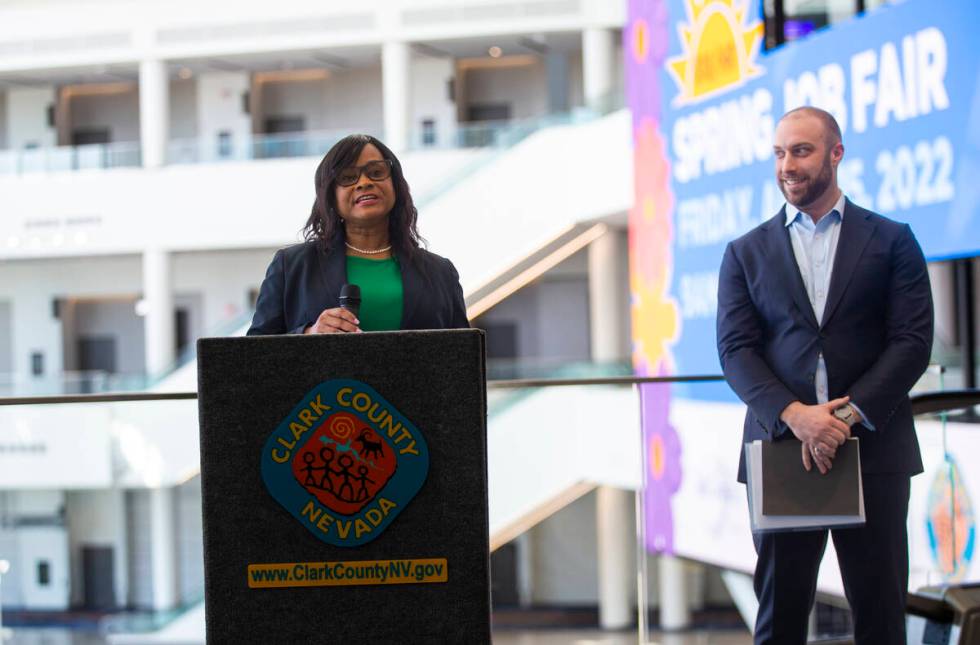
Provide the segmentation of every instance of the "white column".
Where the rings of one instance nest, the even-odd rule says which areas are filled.
[[[687,600],[686,567],[683,561],[672,556],[662,555],[659,559],[659,580],[660,622],[663,630],[677,630],[687,628],[690,623],[690,610]]]
[[[159,60],[145,60],[140,63],[139,75],[140,135],[143,166],[147,168],[156,168],[165,165],[168,135],[169,113],[169,80],[166,63]]]
[[[588,263],[591,359],[596,362],[607,362],[625,359],[624,348],[629,347],[624,338],[628,332],[625,319],[628,308],[626,300],[626,274],[627,252],[624,235],[612,228],[607,233],[590,243],[588,250]]]
[[[633,598],[635,588],[635,554],[634,499],[630,492],[609,487],[600,487],[597,492],[596,505],[598,571],[599,623],[603,629],[620,629],[634,623]],[[621,349],[623,345],[626,288],[622,276],[626,261],[626,253],[623,237],[618,230],[611,229],[590,244],[588,250],[588,264],[591,359],[597,362],[609,362],[624,358]]]
[[[387,146],[396,152],[405,150],[409,145],[410,97],[409,86],[410,74],[410,52],[407,42],[385,42],[382,48],[384,141]]]
[[[171,365],[175,357],[175,349],[174,306],[170,257],[167,251],[159,249],[147,249],[143,255],[143,297],[146,373],[152,376],[160,373]]]
[[[613,89],[616,49],[616,34],[612,29],[604,28],[586,28],[582,34],[583,87],[586,106],[595,106],[599,101],[604,100]]]
[[[153,610],[168,610],[177,606],[178,602],[175,515],[173,488],[157,488],[149,491],[150,519],[150,548],[153,603]]]
[[[533,551],[534,543],[532,531],[528,530],[518,536],[515,540],[517,548],[517,580],[519,604],[522,607],[530,607],[533,603],[534,575],[534,555]]]
[[[633,594],[635,587],[634,553],[636,548],[633,512],[634,501],[631,492],[606,486],[598,488],[596,497],[599,604],[599,624],[602,629],[621,629],[632,625],[635,617],[633,609]]]

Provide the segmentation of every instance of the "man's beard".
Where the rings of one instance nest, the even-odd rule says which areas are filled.
[[[833,178],[833,169],[830,160],[830,152],[828,151],[823,164],[817,177],[809,182],[809,188],[796,200],[791,199],[782,180],[779,183],[779,187],[787,202],[802,211],[803,211],[821,197],[828,188]]]

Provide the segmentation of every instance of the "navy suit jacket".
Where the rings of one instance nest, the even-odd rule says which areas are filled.
[[[785,222],[785,207],[774,217],[728,245],[719,274],[717,328],[718,348],[725,379],[748,407],[743,430],[743,442],[792,438],[792,433],[778,417],[791,402],[817,403],[814,380],[819,355],[822,351],[827,369],[830,400],[849,394],[876,430],[856,424],[851,433],[860,439],[862,472],[915,474],[923,470],[908,394],[928,365],[933,337],[933,310],[930,284],[924,256],[908,225],[900,224],[846,201],[823,320],[817,321],[806,293]],[[739,465],[738,480],[745,482],[744,450]]]
[[[339,307],[340,288],[347,283],[346,256],[344,250],[324,252],[316,242],[307,242],[278,250],[269,266],[258,296],[255,313],[248,335],[302,333],[306,327],[313,324],[324,309]],[[402,329],[441,329],[469,327],[462,290],[456,270],[449,260],[419,248],[413,261],[398,257],[403,287]]]

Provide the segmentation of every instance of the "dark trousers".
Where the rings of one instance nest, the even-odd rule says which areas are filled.
[[[846,596],[853,614],[856,645],[906,645],[905,609],[909,570],[906,520],[909,500],[910,477],[903,474],[863,475],[866,523],[862,528],[831,529]],[[806,643],[809,612],[813,605],[819,565],[826,546],[828,530],[752,534],[758,558],[754,578],[755,593],[760,602],[755,631],[755,645],[802,645]]]

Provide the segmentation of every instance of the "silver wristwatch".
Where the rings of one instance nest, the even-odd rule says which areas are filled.
[[[846,404],[833,411],[833,415],[840,420],[851,426],[855,420],[855,414],[853,408],[848,404]]]

